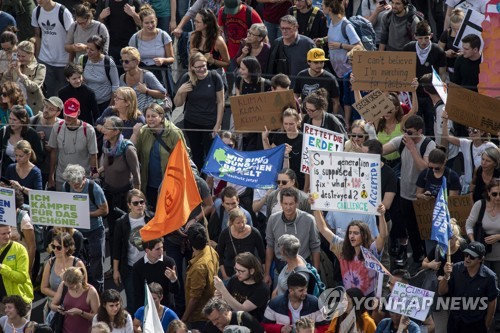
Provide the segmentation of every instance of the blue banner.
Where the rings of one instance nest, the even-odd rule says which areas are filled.
[[[447,195],[446,181],[446,177],[444,175],[442,178],[442,184],[435,202],[435,205],[433,213],[432,222],[431,240],[437,241],[440,246],[442,253],[446,253],[448,248],[448,243],[449,239],[453,236],[451,228],[450,220],[450,216],[448,208]]]
[[[278,172],[282,169],[285,148],[284,144],[274,148],[265,150],[244,152],[236,150],[228,146],[217,136],[214,140],[211,148],[203,167],[202,172],[217,178],[239,185],[252,188],[264,189],[268,189],[276,187],[276,181]]]

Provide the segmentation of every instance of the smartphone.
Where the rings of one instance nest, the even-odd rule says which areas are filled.
[[[378,2],[380,3],[380,4],[384,6],[388,5],[386,4],[388,3],[384,0]]]
[[[6,184],[9,185],[11,184],[10,180],[2,176],[0,177],[0,181],[1,181]]]
[[[18,60],[18,56],[17,52],[13,52],[12,55],[12,59],[11,57],[12,62],[16,62]]]

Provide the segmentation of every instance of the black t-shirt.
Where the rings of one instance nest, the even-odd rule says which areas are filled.
[[[317,77],[312,77],[309,73],[309,69],[306,69],[298,73],[295,83],[294,88],[294,93],[301,96],[302,102],[309,95],[321,88],[323,88],[327,91],[329,95],[328,102],[328,112],[331,113],[333,112],[333,106],[331,100],[333,98],[339,98],[339,86],[337,81],[334,75],[324,70],[323,73]]]
[[[422,188],[426,191],[430,192],[432,196],[437,197],[442,183],[442,177],[438,179],[434,177],[434,172],[429,169],[424,169],[426,170],[421,171],[419,175],[416,183],[417,187]],[[454,171],[445,166],[444,175],[447,181],[447,187],[448,191],[455,190],[460,192],[461,188],[460,181],[458,174]]]
[[[270,138],[270,143],[273,143],[277,146],[286,143],[293,147],[291,153],[290,151],[289,168],[296,172],[298,182],[297,186],[299,189],[303,189],[304,183],[304,179],[305,175],[300,171],[301,164],[302,142],[303,138],[301,132],[297,137],[293,139],[288,138],[287,133],[274,133]]]
[[[463,252],[463,248],[461,246],[455,253],[451,254],[451,263],[456,263],[460,262],[464,260]],[[447,256],[442,256],[437,250],[438,254],[438,259],[441,263],[441,265],[437,272],[437,276],[443,276],[444,274],[444,267],[447,261]],[[436,258],[436,248],[437,244],[431,248],[427,255],[427,259],[431,262],[435,260]]]
[[[452,82],[459,85],[463,86],[466,88],[477,92],[477,86],[479,81],[480,65],[482,61],[482,56],[477,60],[473,60],[467,59],[460,55],[455,61],[453,80]]]
[[[314,5],[308,12],[302,13],[296,9],[296,18],[299,26],[298,31],[299,34],[306,36],[312,39],[324,37],[328,35],[328,26],[326,18],[324,14],[321,10],[318,10],[311,25],[309,30],[309,19],[313,12]],[[288,8],[288,14],[294,16],[294,12],[295,6]]]
[[[255,83],[248,83],[244,81],[241,77],[242,76],[238,76],[236,79],[236,86],[239,90],[241,95],[242,95],[265,92],[271,91],[271,85],[269,80],[263,78],[259,79],[259,81]]]
[[[259,322],[263,320],[265,310],[270,297],[270,291],[268,286],[262,281],[260,283],[256,284],[249,285],[239,281],[237,277],[233,275],[228,282],[227,288],[229,292],[238,302],[243,303],[248,300],[258,307],[254,310],[249,313],[256,318]]]
[[[105,23],[106,27],[108,28],[110,40],[110,46],[119,47],[123,47],[128,46],[128,43],[132,35],[137,32],[138,28],[133,18],[124,12],[124,6],[130,2],[125,0],[119,1],[113,0],[109,0],[110,15],[106,18]],[[137,0],[133,0],[132,2],[136,12],[138,13],[141,6],[141,2]],[[104,8],[105,1],[100,1],[101,5],[99,6],[96,15],[97,19]]]
[[[455,37],[450,37],[451,28],[447,29],[449,30],[444,30],[440,37],[439,42],[444,43],[445,45],[444,51],[446,51],[450,49],[456,52],[460,51],[460,49],[453,46],[454,41]],[[447,65],[448,67],[453,69],[456,58],[452,57],[450,58],[446,58],[447,60]]]

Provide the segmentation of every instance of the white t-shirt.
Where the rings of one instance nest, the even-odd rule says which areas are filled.
[[[254,189],[254,192],[253,201],[259,201],[264,197],[266,196],[267,190],[259,189]],[[258,211],[265,215],[267,210],[267,204],[264,204],[260,210]]]
[[[292,325],[296,325],[295,324],[301,317],[301,315],[300,314],[303,307],[303,303],[302,302],[298,308],[299,309],[294,309],[292,305],[289,300],[288,305],[288,307],[290,311],[292,318]]]
[[[49,12],[40,7],[40,14],[37,21],[36,15],[37,7],[32,11],[31,25],[36,28],[40,28],[41,32],[41,44],[39,58],[40,61],[47,63],[55,67],[65,67],[68,61],[68,54],[64,48],[67,32],[70,26],[73,22],[73,18],[69,10],[66,8],[63,14],[64,26],[62,26],[59,17],[59,9],[61,5],[57,1],[55,7]]]
[[[137,242],[141,242],[141,237],[139,232],[141,228],[145,225],[145,221],[144,217],[137,219],[133,219],[129,213],[129,218],[131,229],[128,241],[128,253],[127,257],[129,266],[133,266],[138,260],[144,257],[145,253],[144,251],[139,251],[139,249],[132,244],[137,244]]]
[[[442,131],[443,125],[443,121],[442,116],[444,109],[445,105],[441,104],[435,110],[436,114],[434,124],[435,141],[437,145],[441,145],[443,130]],[[457,156],[459,152],[459,147],[449,143],[447,149],[447,159],[451,159]],[[453,128],[453,121],[448,120],[448,129],[451,131]]]
[[[22,236],[19,233],[17,227],[11,226],[11,239],[20,243],[27,249],[27,245],[24,237],[21,241]],[[25,213],[21,221],[21,231],[28,230],[33,230],[34,228],[32,224],[31,225],[31,220],[29,216],[29,214]]]
[[[486,12],[486,7],[489,1],[490,0],[446,0],[447,7],[448,6],[452,8],[459,8],[463,10],[465,14],[469,8],[470,9],[471,9],[479,12],[483,14]]]
[[[124,327],[120,328],[114,328],[110,331],[113,333],[133,333],[133,322],[130,314],[127,313],[126,316],[126,323]],[[92,325],[96,324],[98,322],[97,317],[97,315],[95,315],[92,320]]]

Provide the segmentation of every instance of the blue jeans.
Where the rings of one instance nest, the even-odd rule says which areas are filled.
[[[88,240],[88,246],[87,250],[90,258],[89,266],[90,264],[90,270],[88,273],[88,280],[97,290],[100,294],[104,289],[104,273],[103,269],[105,254],[105,237],[104,226],[103,226],[91,231],[83,233],[84,237]]]
[[[264,21],[264,23],[267,29],[268,33],[269,42],[272,44],[276,38],[280,37],[282,36],[281,31],[279,27],[279,24],[269,23],[271,22]]]

